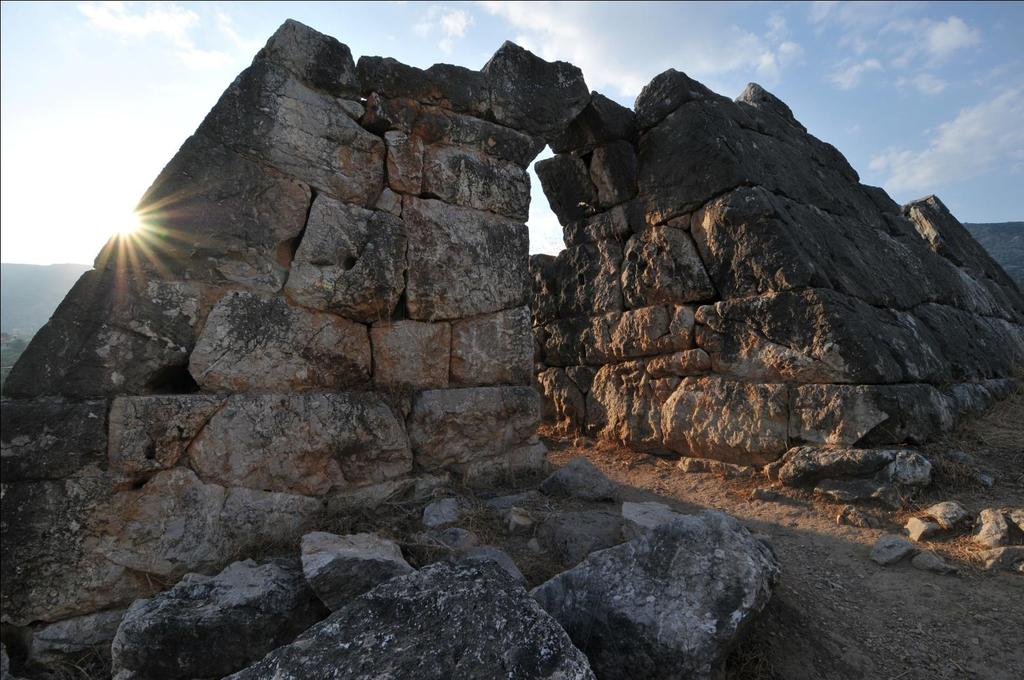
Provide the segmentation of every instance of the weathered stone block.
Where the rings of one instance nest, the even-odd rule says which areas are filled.
[[[334,38],[323,34],[294,20],[288,19],[279,27],[256,57],[257,60],[266,60],[284,67],[305,83],[336,97],[357,99],[360,94],[355,65],[349,48]]]
[[[228,486],[284,492],[309,496],[321,496],[333,489],[345,489],[383,482],[411,472],[412,458],[402,419],[378,394],[348,392],[304,395],[238,395],[230,397],[188,446],[189,463],[203,480]]]
[[[698,348],[655,357],[647,361],[646,370],[651,376],[656,378],[673,376],[684,377],[699,375],[711,370],[711,359],[705,351]]]
[[[586,152],[598,144],[618,140],[634,141],[637,133],[636,117],[633,111],[596,92],[592,92],[590,101],[577,118],[572,121],[564,131],[551,141],[550,146],[556,154],[572,151]]]
[[[262,160],[284,173],[340,200],[366,206],[374,203],[384,184],[385,146],[383,140],[364,129],[350,118],[341,100],[308,87],[286,69],[269,61],[257,60],[234,81],[200,126],[198,132],[222,143],[241,154]]]
[[[529,384],[533,370],[533,338],[530,322],[530,312],[528,307],[519,307],[489,315],[453,322],[451,329],[451,383],[456,386],[466,386],[503,384],[524,385]]]
[[[107,441],[107,402],[103,400],[74,403],[56,399],[5,400],[0,403],[3,427],[0,431],[0,476],[5,484],[48,479],[60,480],[89,465],[105,468]]]
[[[567,376],[565,369],[552,367],[537,374],[537,379],[542,396],[542,422],[553,427],[559,434],[569,434],[580,431],[584,428],[586,420],[586,400],[578,385]]]
[[[583,336],[590,331],[592,320],[586,316],[561,318],[544,326],[544,342],[543,351],[545,363],[552,366],[569,366],[585,363],[587,348]]]
[[[622,268],[621,282],[624,301],[627,307],[633,308],[662,303],[679,303],[709,300],[715,298],[715,291],[691,237],[687,232],[663,226],[650,228],[630,238],[625,247]]]
[[[343,203],[325,195],[319,195],[313,203],[304,235],[293,260],[285,291],[289,299],[302,306],[329,312],[365,323],[389,318],[394,311],[405,287],[406,254],[407,240],[405,226],[397,217],[381,211],[369,210]]]
[[[423,141],[418,137],[409,135],[399,131],[389,131],[384,134],[387,150],[387,174],[388,186],[394,191],[405,194],[419,195],[422,191],[424,156]]]
[[[602,438],[642,450],[658,452],[665,451],[663,431],[663,418],[661,406],[669,399],[679,382],[679,378],[668,378],[654,379],[646,373],[642,362],[632,361],[603,366],[597,371],[587,397],[587,428]]]
[[[409,234],[407,304],[410,318],[429,321],[460,318],[497,311],[524,304],[527,298],[529,234],[525,225],[491,213],[447,205],[439,201],[405,197],[402,216]]]
[[[615,313],[593,318],[589,328],[584,331],[582,341],[587,364],[603,364],[608,362],[666,353],[691,348],[693,344],[694,312],[692,307],[686,306],[659,305],[619,313]]]
[[[407,386],[416,389],[448,387],[452,336],[451,324],[444,322],[433,323],[404,320],[373,325],[371,329],[371,339],[373,347],[374,381],[378,386]]]
[[[684,378],[673,394],[663,403],[661,416],[665,447],[686,456],[715,459],[738,464],[766,464],[781,456],[788,448],[789,413],[788,390],[785,385],[744,383],[715,377]]]
[[[573,224],[593,213],[597,208],[597,192],[591,180],[587,166],[582,159],[570,154],[560,154],[536,163],[535,169],[550,207],[563,225]]]
[[[620,279],[620,271],[622,260],[622,250],[619,244],[613,241],[602,241],[568,248],[558,255],[559,315],[563,317],[582,316],[621,311],[623,307]]]
[[[422,191],[450,204],[488,211],[524,222],[529,218],[530,189],[530,179],[525,169],[518,165],[492,157],[479,151],[459,147],[434,145],[424,149]]]
[[[642,205],[637,201],[629,201],[578,221],[563,225],[563,239],[567,247],[609,240],[621,242],[626,240],[632,232],[641,232],[645,227]]]
[[[379,94],[386,98],[407,98],[419,102],[479,116],[485,115],[490,105],[487,81],[482,73],[462,67],[445,64],[436,64],[425,70],[403,64],[394,59],[371,56],[362,56],[357,63],[357,74],[364,95]]]
[[[596,190],[598,203],[603,209],[625,202],[637,195],[636,177],[637,169],[635,148],[630,142],[619,141],[600,146],[593,151],[589,167],[590,178]]]
[[[416,397],[408,423],[408,430],[416,465],[427,470],[499,456],[529,440],[535,433],[540,414],[539,397],[532,387],[476,387],[471,388],[425,391]]]
[[[333,315],[313,312],[289,305],[283,298],[237,292],[226,295],[212,311],[190,357],[189,369],[196,381],[205,389],[241,392],[250,390],[281,391],[323,388],[338,388],[367,383],[370,375],[370,351],[369,334],[365,326]]]

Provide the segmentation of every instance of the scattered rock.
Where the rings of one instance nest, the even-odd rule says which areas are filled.
[[[684,457],[679,460],[677,467],[681,471],[689,473],[713,473],[721,475],[727,478],[750,478],[759,474],[759,469],[752,466],[736,465],[711,459]]]
[[[651,529],[662,524],[670,522],[684,515],[671,509],[668,505],[658,502],[627,502],[622,503],[621,511],[623,519],[634,524],[643,529]]]
[[[617,485],[609,479],[584,457],[578,457],[571,460],[564,466],[553,473],[541,483],[540,490],[545,494],[552,496],[570,496],[586,500],[594,501],[615,500],[618,492]]]
[[[391,541],[372,534],[360,534],[341,536],[324,532],[313,532],[303,536],[301,544],[303,572],[307,581],[321,601],[333,611],[385,580],[412,572],[413,568],[405,561],[398,545]]]
[[[978,521],[980,526],[978,531],[973,537],[974,542],[988,548],[995,548],[1005,545],[1009,539],[1009,526],[1002,510],[988,508],[981,511]]]
[[[863,528],[877,528],[879,525],[878,521],[861,510],[851,505],[847,505],[842,507],[837,515],[836,520],[837,525],[853,526]]]
[[[1024,546],[1006,546],[987,550],[983,550],[978,553],[983,562],[986,570],[994,571],[1019,569],[1020,565],[1024,562]]]
[[[777,502],[785,497],[777,490],[766,488],[756,488],[751,491],[749,498],[752,500],[756,500],[768,502]]]
[[[916,541],[921,541],[940,532],[941,528],[937,523],[912,517],[906,523],[904,528],[911,540]]]
[[[920,570],[943,574],[954,572],[955,568],[946,563],[943,559],[934,553],[926,551],[918,554],[912,558],[911,562],[912,566]]]
[[[485,506],[490,509],[496,511],[507,510],[514,507],[526,507],[536,502],[541,498],[541,494],[536,491],[531,489],[520,493],[496,497],[485,501]]]
[[[916,553],[917,549],[911,542],[904,538],[893,534],[887,534],[880,537],[875,543],[871,550],[870,556],[873,561],[883,566],[888,566],[897,563],[909,555]]]
[[[113,675],[120,680],[160,680],[221,677],[244,668],[271,650],[289,641],[328,613],[307,584],[297,561],[277,561],[259,565],[251,560],[234,563],[215,577],[188,574],[174,587],[149,599],[137,600],[126,612],[112,645]]]
[[[769,548],[755,539],[733,518],[712,510],[664,523],[624,545],[594,553],[578,566],[557,576],[531,591],[535,599],[560,622],[578,647],[586,653],[597,675],[603,678],[709,678],[721,665],[741,630],[767,604],[779,574],[778,565]]]
[[[292,643],[275,650],[254,665],[231,677],[235,680],[259,680],[272,677],[282,680],[326,680],[334,678],[416,678],[420,680],[494,680],[496,668],[502,675],[519,680],[595,680],[585,655],[573,646],[565,631],[518,586],[517,582],[495,565],[487,562],[434,563],[413,574],[387,581],[308,630]]]
[[[828,479],[819,481],[814,488],[814,494],[825,496],[839,502],[848,503],[862,501],[877,501],[889,507],[899,507],[900,503],[898,494],[893,487],[873,479]]]
[[[423,523],[428,527],[433,528],[458,521],[460,514],[459,500],[456,498],[444,498],[433,501],[425,507],[423,513]]]
[[[979,471],[975,473],[975,478],[980,485],[986,488],[991,488],[995,483],[995,478],[991,475]]]
[[[472,562],[489,561],[494,563],[521,585],[526,585],[526,580],[511,557],[507,553],[500,549],[493,546],[478,546],[467,550],[462,556],[461,560]]]
[[[923,515],[933,518],[943,529],[950,530],[958,528],[970,517],[969,513],[956,501],[948,501],[935,504],[923,511]]]
[[[110,646],[125,613],[125,609],[117,609],[72,618],[47,625],[33,632],[28,658],[30,664],[45,667],[78,663],[84,656],[110,657]]]
[[[502,517],[506,530],[511,534],[529,534],[532,532],[535,522],[532,516],[526,511],[521,508],[513,507],[505,511]]]
[[[1024,508],[1013,508],[1008,511],[1007,515],[1009,518],[1016,526],[1019,531],[1024,532]]]
[[[480,541],[474,532],[459,527],[451,527],[438,531],[432,532],[432,535],[443,544],[452,550],[459,552],[464,552],[477,545]]]
[[[590,510],[585,511],[553,513],[541,522],[537,531],[537,539],[564,564],[570,566],[577,564],[592,552],[614,546],[622,540],[622,530],[623,520],[618,514],[606,511]]]

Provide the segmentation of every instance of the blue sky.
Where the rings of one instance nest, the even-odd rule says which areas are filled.
[[[422,67],[441,61],[480,68],[505,38],[514,40],[546,58],[569,60],[582,68],[590,87],[629,105],[649,78],[672,66],[733,97],[753,80],[785,99],[811,132],[840,148],[868,184],[883,185],[900,203],[928,193],[937,193],[963,221],[1024,220],[1020,199],[1024,185],[1024,3],[546,3],[82,3],[3,3],[0,94],[2,177],[0,256],[6,262],[90,262],[109,234],[130,225],[134,203],[236,75],[285,18],[295,18],[350,45],[354,55],[385,55]],[[561,233],[535,183],[531,228],[531,251],[558,252]]]

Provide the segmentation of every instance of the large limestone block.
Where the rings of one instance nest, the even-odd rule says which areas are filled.
[[[789,391],[785,385],[747,383],[709,376],[700,378],[684,378],[671,396],[663,404],[661,417],[664,434],[664,446],[687,457],[709,458],[740,464],[766,464],[781,456],[788,448],[789,424]]]
[[[499,456],[525,442],[534,435],[540,416],[539,397],[532,387],[476,387],[470,388],[424,391],[416,397],[408,423],[408,433],[417,467],[430,470],[455,464],[465,464],[475,460]]]
[[[551,148],[557,153],[573,151],[584,152],[591,150],[597,144],[619,140],[634,141],[637,133],[636,126],[636,117],[633,111],[597,92],[592,92],[590,101],[577,117],[566,127],[565,131],[551,141]]]
[[[436,64],[425,70],[403,64],[394,59],[372,56],[362,56],[357,63],[358,78],[364,95],[378,94],[388,99],[407,98],[423,104],[432,105],[477,116],[484,116],[490,107],[488,88],[484,74],[463,67],[445,64]]]
[[[694,310],[689,306],[659,305],[593,318],[582,339],[587,364],[602,364],[620,360],[667,353],[688,349],[693,346]]]
[[[220,396],[195,394],[191,395],[164,395],[115,398],[111,403],[109,417],[108,462],[116,484],[130,486],[144,481],[158,471],[173,467],[187,455],[187,450],[197,435],[224,404],[224,398]]]
[[[570,247],[588,243],[596,243],[606,240],[622,242],[627,240],[632,233],[639,232],[646,228],[643,213],[643,207],[638,200],[631,200],[572,223],[563,225],[563,239],[566,246]]]
[[[488,560],[452,564],[440,562],[376,587],[308,630],[293,643],[275,650],[251,667],[233,676],[231,680],[253,680],[273,677],[281,680],[382,677],[440,680],[457,677],[466,680],[491,680],[497,676],[528,680],[594,680],[585,656],[574,647],[565,633],[501,567]]]
[[[415,571],[405,560],[397,543],[372,534],[357,534],[341,536],[324,532],[312,532],[302,537],[302,568],[306,579],[319,599],[332,611],[336,611],[354,599],[388,579]]]
[[[320,497],[333,489],[346,489],[380,483],[409,473],[412,468],[412,456],[401,417],[376,393],[339,393],[288,395],[236,395],[229,398],[188,445],[189,463],[203,480],[228,486],[283,492]]]
[[[490,114],[496,122],[539,137],[551,138],[559,134],[589,103],[590,93],[579,68],[566,62],[547,62],[521,47],[506,41],[481,70],[490,89]]]
[[[531,280],[531,288],[529,300],[534,325],[540,326],[558,318],[558,288],[559,284],[558,275],[558,260],[555,256],[544,254],[530,254],[528,269]]]
[[[951,430],[955,424],[957,413],[950,398],[933,386],[924,384],[906,384],[902,385],[804,385],[793,388],[791,411],[791,433],[794,438],[811,443],[833,445],[870,445],[908,442],[922,443]]]
[[[424,149],[422,173],[422,192],[434,196],[447,203],[491,212],[524,222],[529,218],[530,189],[530,179],[526,170],[519,165],[493,157],[480,151],[453,146],[433,145]]]
[[[661,524],[628,543],[593,553],[577,567],[559,574],[530,593],[560,623],[579,648],[587,655],[597,675],[603,678],[645,677],[668,680],[682,677],[708,680],[718,673],[743,630],[768,603],[779,576],[779,566],[769,547],[753,537],[736,519],[715,511],[707,511]]]
[[[426,389],[447,387],[449,383],[450,356],[452,337],[452,325],[446,322],[433,323],[408,320],[374,324],[371,329],[371,339],[373,347],[374,383],[383,386],[407,386],[417,389]]]
[[[585,341],[585,336],[589,336],[592,320],[584,316],[560,318],[543,326],[543,356],[545,364],[553,366],[568,366],[586,363],[586,354],[589,349]]]
[[[590,430],[603,438],[643,450],[665,451],[664,441],[662,406],[671,396],[679,383],[679,378],[652,378],[645,370],[642,362],[632,361],[603,366],[597,371],[587,398],[587,425]]]
[[[258,54],[256,59],[270,61],[287,69],[305,83],[330,95],[358,100],[360,93],[355,65],[349,48],[332,37],[323,34],[294,20],[288,19],[277,30]]]
[[[617,205],[635,197],[637,192],[636,179],[637,168],[635,147],[630,143],[623,140],[599,146],[593,152],[589,166],[590,178],[596,190],[599,207],[606,208]]]
[[[586,163],[579,157],[569,154],[560,154],[538,162],[535,169],[550,207],[563,225],[571,224],[580,220],[593,213],[597,208],[597,191],[591,179]]]
[[[28,653],[27,665],[35,668],[56,671],[62,667],[79,663],[86,658],[92,657],[109,660],[111,644],[126,610],[118,608],[70,618],[35,629],[32,633]]]
[[[366,206],[375,202],[384,185],[385,145],[383,140],[359,126],[351,117],[343,100],[307,86],[287,69],[271,61],[258,59],[241,73],[225,92],[200,126],[199,133],[218,141],[241,154],[268,164],[280,171],[340,200]]]
[[[409,135],[401,131],[387,131],[384,136],[387,148],[387,173],[388,185],[393,191],[405,194],[418,195],[422,192],[423,180],[424,149],[422,140],[418,137]]]
[[[701,83],[690,78],[684,73],[669,69],[654,77],[642,90],[635,102],[636,122],[639,129],[644,130],[658,124],[668,115],[683,105],[695,101],[725,99],[714,93]]]
[[[187,390],[192,382],[186,370],[189,356],[205,311],[212,305],[207,298],[208,289],[200,284],[155,280],[137,272],[103,269],[84,273],[47,323],[33,338],[4,383],[4,396],[21,398],[49,395],[62,395],[78,398],[113,394]]]
[[[274,648],[287,643],[304,630],[324,617],[327,612],[304,580],[302,570],[296,561],[282,560],[259,564],[250,559],[232,564],[214,577],[189,573],[172,588],[147,599],[135,601],[125,614],[112,645],[112,671],[118,679],[175,680],[202,677],[219,677],[244,668]]]
[[[516,307],[525,303],[528,289],[528,231],[525,225],[494,214],[446,204],[436,200],[405,197],[403,204],[403,218],[409,234],[407,304],[410,318],[429,321],[460,318]]]
[[[468,386],[501,384],[524,385],[529,384],[533,370],[533,336],[530,323],[530,309],[524,306],[487,315],[454,322],[451,328],[451,383],[456,386]]]
[[[366,383],[369,379],[371,359],[369,333],[365,326],[334,315],[314,312],[289,305],[283,298],[263,296],[246,292],[236,292],[225,295],[211,312],[189,360],[190,373],[203,388],[210,390],[246,391],[250,390],[283,391],[322,388],[338,388]]]
[[[139,489],[118,492],[109,501],[96,509],[86,522],[95,537],[91,541],[94,552],[112,565],[137,573],[167,579],[179,578],[190,571],[206,572],[221,568],[238,555],[271,545],[293,543],[323,507],[319,500],[302,496],[204,483],[190,470],[178,467],[158,473]],[[107,601],[94,601],[93,610],[135,598],[131,592],[106,592]]]
[[[662,303],[680,303],[709,300],[715,297],[715,290],[709,278],[691,237],[687,232],[669,227],[653,227],[631,237],[625,246],[621,279],[623,298],[627,307],[633,308]]]
[[[536,374],[542,397],[542,422],[553,427],[560,434],[571,434],[583,429],[586,419],[586,399],[578,386],[568,376],[563,368],[553,367]]]
[[[0,476],[5,484],[49,479],[60,480],[86,466],[104,467],[106,460],[107,436],[107,402],[103,400],[72,402],[57,399],[5,400],[0,403],[3,427],[0,431]]]
[[[307,184],[260,164],[257,159],[246,158],[202,133],[188,138],[142,197],[137,211],[146,226],[130,238],[113,240],[97,258],[97,265],[107,262],[148,270],[159,278],[182,278],[213,283],[229,282],[272,293],[280,289],[286,279],[293,244],[302,232],[310,206],[311,192]]]
[[[607,240],[567,248],[558,255],[557,273],[559,300],[559,315],[563,317],[576,316],[588,316],[601,313],[622,311],[623,305],[620,277],[623,257],[621,246],[616,241]]]
[[[401,220],[385,212],[365,209],[338,201],[326,195],[319,195],[313,203],[303,237],[293,260],[285,291],[292,301],[302,306],[333,313],[359,322],[368,323],[390,318],[404,290],[405,282],[407,240],[405,227]]]

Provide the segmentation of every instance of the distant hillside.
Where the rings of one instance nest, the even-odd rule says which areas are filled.
[[[82,273],[90,269],[90,265],[74,264],[37,265],[2,263],[0,267],[0,331],[8,335],[28,339],[46,323],[58,305]]]
[[[990,223],[964,223],[966,227],[972,234],[1017,283],[1024,290],[1024,222],[1016,222]]]

